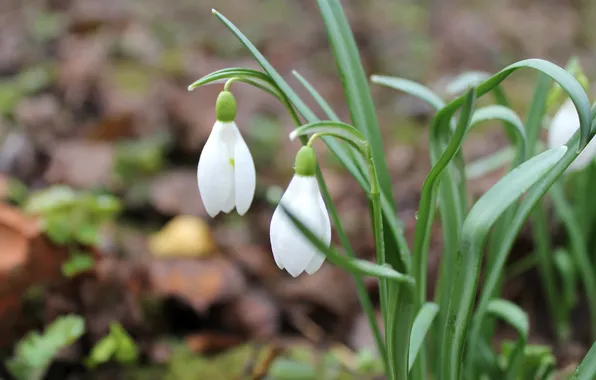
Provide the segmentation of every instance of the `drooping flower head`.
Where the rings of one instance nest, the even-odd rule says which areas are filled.
[[[548,148],[550,149],[559,147],[566,144],[573,135],[580,127],[580,120],[576,109],[572,101],[569,98],[560,108],[552,119],[548,135]],[[591,163],[596,155],[596,139],[592,139],[590,142],[571,164],[568,169],[570,171],[577,171],[581,170]]]
[[[270,238],[274,259],[279,268],[287,270],[294,278],[304,272],[313,275],[322,265],[326,257],[315,248],[313,244],[302,234],[285,213],[281,206],[282,205],[287,209],[326,244],[329,245],[331,240],[331,227],[328,213],[319,189],[315,174],[316,159],[313,147],[306,146],[301,148],[296,157],[295,173],[272,217],[270,228]]]
[[[198,185],[201,198],[207,212],[213,218],[220,212],[228,213],[235,208],[240,215],[245,214],[251,205],[254,195],[256,183],[256,176],[254,163],[250,152],[235,123],[236,109],[236,102],[231,92],[225,90],[219,94],[216,105],[216,121],[209,137],[201,153],[197,170]]]

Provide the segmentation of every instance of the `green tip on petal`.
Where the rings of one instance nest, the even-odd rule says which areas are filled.
[[[230,91],[222,91],[219,95],[217,99],[216,106],[216,117],[218,121],[223,122],[234,122],[236,115],[236,102],[234,97]]]
[[[316,167],[316,157],[313,147],[303,146],[298,152],[296,156],[295,165],[295,174],[302,176],[314,176]]]

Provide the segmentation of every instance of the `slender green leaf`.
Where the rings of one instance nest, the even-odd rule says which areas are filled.
[[[527,116],[526,125],[526,131],[528,143],[528,147],[531,151],[531,155],[534,155],[536,151],[536,144],[539,138],[542,122],[545,112],[548,93],[548,88],[551,81],[549,76],[540,73],[537,82]]]
[[[460,74],[453,79],[447,86],[446,90],[448,94],[453,95],[459,95],[468,91],[471,87],[476,87],[490,77],[490,73],[479,71],[469,71]]]
[[[321,252],[334,264],[350,272],[396,281],[402,283],[413,283],[413,278],[407,275],[398,272],[387,265],[381,265],[372,263],[365,260],[350,258],[337,252],[334,248],[328,246],[309,229],[288,209],[280,202],[283,211],[290,219],[301,233],[312,243],[314,247]]]
[[[506,127],[510,128],[512,133],[514,133],[520,139],[524,140],[524,148],[526,136],[524,124],[516,113],[510,108],[499,105],[493,105],[479,108],[474,113],[471,120],[470,127],[474,126],[485,121],[496,120],[504,121],[506,123]]]
[[[315,88],[300,74],[295,70],[291,72],[296,77],[309,93],[321,108],[329,120],[339,121],[341,120],[329,104]]]
[[[426,295],[428,255],[431,234],[438,194],[444,240],[443,258],[437,285],[437,296],[439,300],[439,329],[446,312],[448,297],[443,296],[444,288],[450,281],[452,261],[450,257],[454,256],[460,227],[463,222],[463,202],[461,190],[457,184],[463,180],[462,176],[457,180],[450,180],[454,174],[454,160],[458,162],[457,158],[472,117],[476,96],[475,88],[468,92],[462,109],[459,121],[446,147],[443,146],[443,139],[448,137],[439,133],[442,123],[448,123],[454,110],[448,116],[441,110],[433,119],[430,136],[431,160],[433,166],[422,187],[415,233],[414,250],[414,272],[417,282],[416,309],[420,308],[425,301]],[[418,372],[424,372],[425,353],[423,349],[419,359]],[[451,128],[442,128],[447,132]],[[441,352],[434,354],[440,357]]]
[[[431,302],[429,302],[424,304],[418,313],[414,321],[411,333],[410,341],[409,364],[409,370],[411,370],[414,363],[426,336],[434,319],[438,312],[438,305]]]
[[[527,313],[524,311],[517,305],[507,300],[501,299],[492,299],[488,306],[487,312],[503,320],[516,330],[526,342],[529,334],[529,321]]]
[[[267,74],[252,69],[236,68],[228,68],[213,72],[199,79],[188,86],[188,90],[191,91],[201,86],[218,83],[224,83],[228,80],[232,79],[249,84],[266,92],[282,101],[283,101],[282,96],[274,83]]]
[[[395,89],[406,93],[422,100],[434,108],[438,110],[444,107],[445,103],[437,94],[427,87],[417,82],[402,78],[396,77],[376,75],[372,75],[370,80],[374,83]]]
[[[573,375],[572,380],[593,380],[596,376],[596,343],[594,343],[591,348],[578,367]]]
[[[482,249],[489,231],[492,226],[503,212],[535,184],[539,182],[561,159],[567,150],[565,146],[545,152],[527,161],[510,172],[477,201],[464,221],[454,276],[458,280],[453,282],[450,294],[450,300],[443,329],[442,352],[442,373],[447,379],[454,380],[459,378],[460,366],[462,362],[464,343],[475,297],[482,258]]]
[[[268,75],[262,72],[256,70],[244,68],[225,68],[208,74],[197,80],[187,87],[189,91],[191,91],[199,87],[213,83],[223,83],[232,78],[245,78],[260,82],[274,88],[274,83]]]
[[[364,153],[366,149],[367,145],[365,138],[359,131],[349,124],[335,121],[318,121],[316,122],[310,123],[297,128],[290,133],[290,140],[294,140],[297,136],[306,136],[312,134],[318,134],[330,136],[340,139],[348,143],[358,150]]]
[[[445,150],[431,170],[422,187],[420,205],[418,213],[418,220],[416,225],[414,249],[414,271],[418,286],[418,302],[420,308],[426,297],[426,281],[428,266],[428,248],[430,241],[430,232],[434,217],[434,213],[439,180],[442,173],[459,150],[463,142],[465,135],[469,128],[474,108],[476,96],[475,88],[467,92],[466,101],[463,106],[458,124],[449,145]]]

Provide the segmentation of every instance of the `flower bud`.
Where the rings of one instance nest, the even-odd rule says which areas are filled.
[[[313,148],[308,146],[301,147],[296,156],[295,165],[295,173],[301,176],[308,176],[306,177],[314,176],[316,167],[316,156]]]
[[[236,103],[235,99],[233,95],[230,91],[225,90],[219,93],[216,103],[216,120],[222,122],[227,123],[235,121],[236,111]]]

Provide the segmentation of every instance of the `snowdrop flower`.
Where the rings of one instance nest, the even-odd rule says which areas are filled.
[[[281,207],[281,203],[306,226],[322,240],[325,244],[329,245],[331,240],[331,227],[328,213],[319,189],[317,181],[314,175],[316,163],[315,153],[312,147],[306,146],[301,148],[296,157],[295,174],[273,215],[270,227],[270,239],[275,262],[280,269],[285,269],[295,278],[303,272],[314,274],[323,264],[325,256],[315,248],[312,244],[298,229],[292,222]]]
[[[235,208],[240,215],[245,214],[251,205],[254,196],[256,181],[255,167],[251,154],[234,121],[236,114],[236,102],[230,91],[222,91],[218,97],[216,105],[216,122],[206,143],[201,153],[197,170],[198,186],[203,203],[208,214],[213,218],[221,211],[228,213]]]
[[[552,120],[548,135],[548,148],[551,149],[567,144],[568,141],[580,127],[580,120],[576,109],[572,101],[569,98],[556,113]],[[590,164],[596,155],[596,139],[592,139],[580,154],[571,164],[568,168],[569,171],[578,171],[583,169]]]

